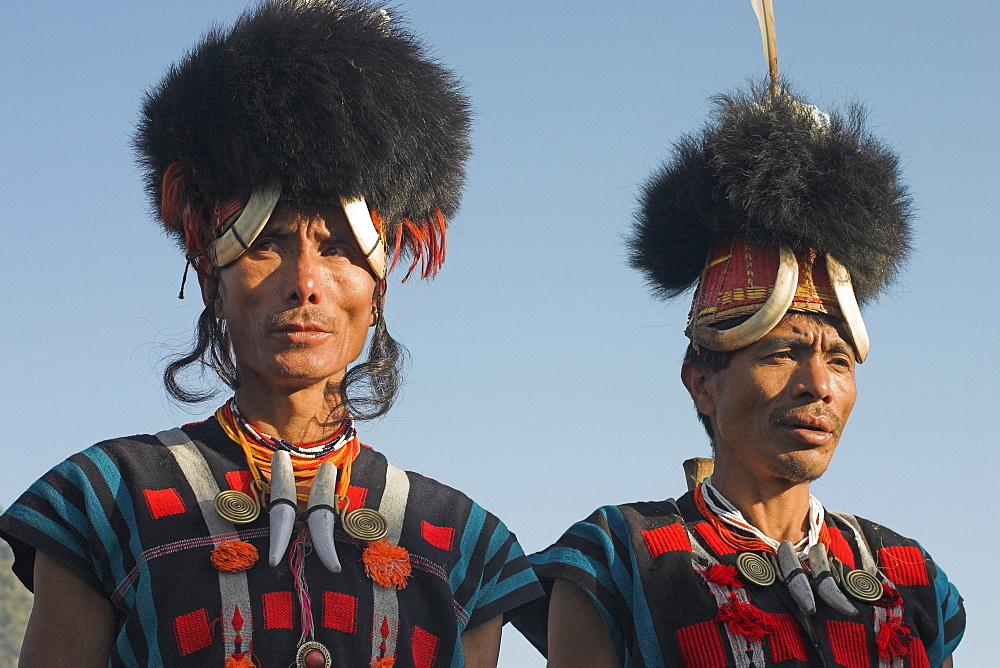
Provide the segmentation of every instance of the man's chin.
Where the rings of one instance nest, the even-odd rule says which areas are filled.
[[[812,482],[822,476],[828,468],[829,460],[819,462],[813,458],[793,455],[789,455],[779,460],[774,471],[780,478],[795,484],[803,484]]]

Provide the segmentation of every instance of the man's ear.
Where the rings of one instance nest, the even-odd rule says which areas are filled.
[[[681,372],[681,380],[689,392],[699,413],[710,416],[715,414],[714,389],[715,391],[714,373],[706,368],[696,365],[689,361],[685,361],[682,365]]]

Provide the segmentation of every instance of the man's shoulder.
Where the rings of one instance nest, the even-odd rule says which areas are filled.
[[[207,420],[202,422],[186,424],[182,427],[168,428],[152,433],[144,433],[115,437],[100,441],[70,457],[67,461],[77,463],[84,461],[89,461],[99,465],[103,462],[120,464],[132,461],[141,462],[149,462],[149,457],[170,456],[167,447],[172,440],[187,439],[194,443],[207,444],[216,441],[211,421]],[[160,436],[172,432],[171,436],[166,437],[166,443]]]
[[[919,547],[919,543],[916,539],[905,536],[881,524],[863,517],[843,512],[828,511],[828,514],[834,518],[834,522],[840,530],[849,529],[856,533],[860,531],[873,551],[886,547],[902,546]]]
[[[688,493],[679,497],[653,501],[639,501],[620,504],[606,505],[596,509],[584,522],[624,522],[630,526],[640,529],[646,529],[674,524],[680,524],[691,520],[689,506],[693,507],[693,503],[689,502],[692,494]]]

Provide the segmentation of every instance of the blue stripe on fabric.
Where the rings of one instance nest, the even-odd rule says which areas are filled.
[[[633,623],[636,630],[636,639],[646,665],[663,665],[663,659],[640,577],[632,578],[630,574],[638,572],[638,567],[632,545],[631,535],[626,520],[617,506],[608,506],[605,511],[611,529],[621,543],[627,546],[631,567],[626,571],[622,566],[621,571],[626,575],[615,579],[623,587],[619,590],[625,595],[624,585],[630,585],[631,601],[630,607],[633,614]]]
[[[503,523],[499,521],[495,529],[488,545],[487,552],[484,562],[489,562],[498,552],[504,545],[510,535],[510,531]]]
[[[537,580],[531,568],[526,568],[503,580],[492,585],[489,590],[491,595],[488,600],[478,602],[477,607],[483,607],[523,587],[524,587]]]
[[[453,595],[465,578],[471,557],[475,550],[487,516],[486,511],[476,503],[472,503],[468,520],[463,530],[460,548],[460,558],[453,568],[449,576],[449,584]]]
[[[6,512],[11,516],[19,520],[45,534],[76,554],[82,559],[88,560],[88,555],[83,552],[83,548],[79,545],[75,536],[63,526],[33,509],[20,504],[15,504]],[[39,482],[35,482],[29,489],[31,493],[48,498],[38,493]]]
[[[582,521],[571,526],[565,533],[593,543],[605,556],[604,560],[595,559],[575,549],[561,546],[553,546],[540,553],[532,554],[528,558],[533,565],[543,565],[552,564],[567,565],[580,570],[595,578],[602,587],[625,598],[625,591],[632,589],[620,590],[616,582],[621,579],[621,573],[617,579],[611,570],[620,570],[621,566],[611,538],[603,528],[590,522]],[[590,597],[602,617],[619,660],[625,665],[625,643],[617,621],[595,593],[586,588],[581,587]],[[606,516],[606,507],[598,511]]]
[[[474,595],[467,605],[467,609],[475,609],[484,606],[497,599],[500,595],[492,595],[486,600],[481,600],[480,596],[484,590],[492,594],[492,590],[498,581],[503,571],[502,565],[488,581],[480,582]],[[484,564],[493,559],[509,538],[510,532],[502,522],[498,522],[488,544]],[[509,554],[503,565],[511,560]]]
[[[83,452],[94,464],[102,474],[116,502],[116,506],[129,528],[130,535],[128,547],[137,562],[143,551],[139,538],[132,496],[122,479],[120,472],[115,464],[102,449],[95,446]],[[143,562],[140,567],[140,573],[134,586],[136,590],[133,606],[136,611],[145,638],[148,651],[147,665],[162,665],[158,639],[158,624],[147,563]],[[125,637],[128,629],[122,628],[117,645],[121,653],[127,647],[128,653],[122,653],[122,659],[130,658],[135,662],[131,646]],[[101,512],[106,527],[97,527],[100,534],[107,532],[112,538],[116,537],[105,515]],[[120,558],[117,563],[117,570],[122,571],[121,577],[116,576],[116,582],[121,582],[125,578]]]
[[[936,609],[938,629],[938,634],[931,645],[927,647],[928,660],[931,666],[940,665],[942,661],[953,654],[964,634],[964,629],[946,645],[944,635],[944,629],[945,621],[950,619],[960,611],[958,601],[960,596],[958,590],[948,579],[944,571],[935,562],[936,574],[933,584],[936,597]],[[929,555],[920,547],[922,553],[925,559],[929,559]]]

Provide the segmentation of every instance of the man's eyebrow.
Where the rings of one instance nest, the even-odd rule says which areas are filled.
[[[282,239],[288,238],[294,235],[295,233],[293,228],[288,226],[277,226],[271,227],[269,226],[264,229],[259,236],[264,237]]]
[[[776,350],[784,348],[788,348],[796,351],[812,347],[804,338],[795,337],[778,336],[761,341],[767,350]],[[828,353],[853,355],[852,347],[841,339],[839,339],[832,343],[827,351]]]

